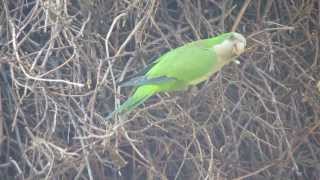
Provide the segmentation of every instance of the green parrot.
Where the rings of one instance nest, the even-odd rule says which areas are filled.
[[[187,89],[188,86],[197,84],[208,79],[212,75],[221,69],[225,65],[231,62],[245,50],[246,40],[244,36],[235,32],[229,32],[207,39],[200,40],[188,43],[182,46],[172,50],[159,57],[153,64],[141,73],[137,75],[133,78],[125,82],[119,84],[120,87],[131,86],[135,86],[136,89],[133,95],[118,108],[108,116],[110,117],[115,113],[124,113],[129,112],[136,107],[155,94],[161,92],[175,91]]]

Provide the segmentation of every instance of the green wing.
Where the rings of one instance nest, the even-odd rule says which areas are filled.
[[[147,78],[151,79],[164,76],[170,78],[175,78],[177,81],[174,83],[166,83],[162,84],[162,88],[160,83],[159,85],[161,90],[174,90],[179,89],[183,86],[187,86],[192,84],[196,84],[208,78],[215,70],[218,65],[216,54],[212,48],[206,46],[205,40],[201,40],[199,41],[193,42],[186,45],[173,50],[165,54],[157,60],[159,62],[153,66],[146,74]]]
[[[171,77],[171,78],[164,76],[157,77],[153,78],[148,78],[145,76],[137,76],[139,77],[135,77],[127,81],[123,82],[119,84],[120,87],[133,86],[134,86],[151,85],[161,84],[169,82],[173,82],[177,80],[177,79]]]

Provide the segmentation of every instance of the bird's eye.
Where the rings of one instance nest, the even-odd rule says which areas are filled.
[[[231,34],[230,37],[231,40],[235,40],[236,38],[234,34]]]

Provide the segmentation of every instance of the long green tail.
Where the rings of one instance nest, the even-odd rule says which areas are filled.
[[[129,112],[141,104],[150,97],[156,93],[157,93],[158,89],[158,87],[153,85],[145,85],[138,87],[133,95],[126,101],[117,109],[110,114],[107,118],[108,119],[112,117],[115,113],[120,113],[120,114]]]

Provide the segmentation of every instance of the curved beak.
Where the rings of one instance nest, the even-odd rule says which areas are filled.
[[[246,46],[244,42],[238,42],[234,44],[233,49],[233,53],[237,55],[238,56],[242,54],[245,50],[245,46]]]
[[[244,36],[242,34],[234,32],[233,34],[233,38],[234,44],[232,50],[234,54],[238,56],[244,52],[245,50],[246,44],[246,40]]]

